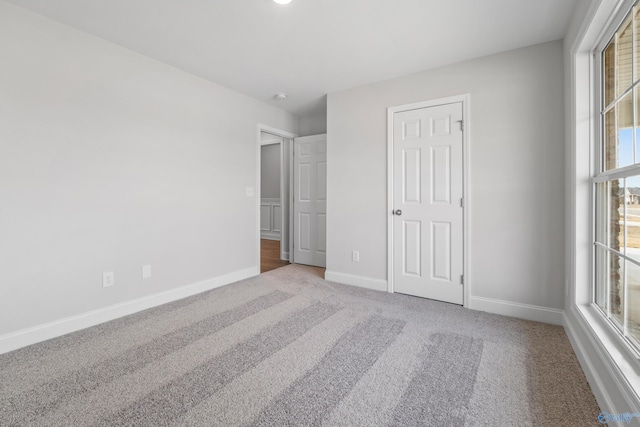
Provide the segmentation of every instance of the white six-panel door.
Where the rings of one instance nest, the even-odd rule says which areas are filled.
[[[407,294],[459,304],[463,304],[463,287],[462,283],[463,267],[463,161],[462,102],[394,113],[393,121],[393,253],[393,280],[395,292]]]
[[[294,183],[293,224],[294,228],[293,257],[293,263],[322,267],[326,267],[326,211],[327,189],[327,150],[326,135],[315,135],[313,136],[294,138]]]

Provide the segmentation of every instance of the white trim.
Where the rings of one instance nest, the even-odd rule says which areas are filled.
[[[462,103],[463,115],[463,188],[464,207],[463,212],[463,273],[464,277],[463,292],[463,305],[467,308],[471,297],[472,280],[469,267],[471,263],[470,239],[471,231],[470,223],[471,212],[470,177],[471,173],[470,160],[470,131],[471,127],[470,110],[470,93],[391,107],[387,108],[387,218],[387,292],[394,293],[393,274],[393,218],[391,213],[394,208],[393,203],[393,120],[394,113],[454,103]]]
[[[430,100],[407,104],[400,105],[387,108],[388,112],[393,113],[413,110],[431,107],[440,105],[451,104],[461,102],[465,102],[471,96],[468,94],[461,94],[447,97],[434,99]]]
[[[262,147],[272,145],[278,145],[282,143],[282,139],[278,139],[278,140],[265,141],[261,141],[260,144]]]
[[[557,325],[563,325],[563,310],[559,309],[545,307],[519,303],[503,300],[473,296],[472,295],[466,307],[475,310],[529,320]]]
[[[606,171],[599,173],[592,178],[592,183],[597,183],[604,182],[612,180],[626,178],[631,177],[640,174],[640,163],[631,165]]]
[[[128,301],[32,327],[0,336],[0,354],[4,353],[93,326],[151,308],[230,284],[245,279],[259,275],[259,268],[252,267],[247,269],[234,272],[170,290]]]
[[[286,242],[286,245],[281,243],[281,259],[293,262],[290,258],[293,254],[292,248],[293,246],[293,218],[292,214],[293,206],[293,181],[294,177],[293,164],[293,154],[294,138],[283,138],[280,146],[281,162],[281,201],[282,205],[281,242]],[[285,251],[285,245],[288,250]]]
[[[288,226],[289,230],[288,237],[289,243],[288,247],[289,251],[287,260],[291,263],[295,263],[294,254],[294,178],[295,180],[294,171],[294,159],[295,139],[290,139],[288,143],[289,147],[288,151],[289,155],[288,159],[289,163],[289,202],[288,206],[289,212],[289,222]]]
[[[393,143],[394,121],[394,116],[397,107],[391,107],[387,109],[387,213],[387,281],[388,285],[387,290],[390,294],[394,292],[394,284],[393,277],[394,271],[393,248],[394,244],[393,221],[393,216],[391,212],[394,210],[394,198],[393,187],[394,183],[393,176]]]
[[[281,234],[279,233],[271,232],[267,232],[263,231],[262,233],[261,231],[261,239],[265,240],[280,241],[281,241]]]
[[[470,186],[471,178],[471,136],[472,122],[470,118],[471,104],[471,99],[470,94],[461,95],[463,106],[463,119],[464,123],[463,132],[463,196],[464,200],[463,219],[463,225],[464,229],[463,234],[463,272],[464,276],[463,293],[463,305],[467,308],[471,297],[471,291],[472,275],[470,274],[471,256],[470,246],[471,226],[471,216],[472,208]]]
[[[611,39],[621,24],[635,2],[637,0],[613,0],[616,4],[614,9],[606,14],[608,15],[603,18],[607,20],[600,24],[602,29],[595,39],[599,42],[594,47],[594,51],[600,51],[604,49]],[[601,1],[594,1],[592,5],[597,3],[601,3]]]
[[[298,135],[293,133],[292,133],[263,124],[258,124],[258,134],[262,133],[260,132],[264,132],[280,137],[289,139],[293,139],[299,136]]]
[[[288,234],[285,225],[285,213],[287,205],[287,200],[285,189],[285,172],[286,168],[284,163],[285,143],[286,139],[284,137],[281,141],[279,146],[280,150],[280,197],[281,201],[280,230],[280,259],[283,259],[285,251],[284,250],[285,244],[282,243],[288,238]]]
[[[261,148],[262,146],[261,133],[264,132],[280,137],[294,140],[298,135],[266,125],[258,123],[257,125],[256,166],[255,189],[254,193],[255,199],[255,213],[256,217],[255,230],[256,234],[255,251],[256,268],[260,271],[260,260],[261,252],[260,248],[261,228],[260,205],[261,207]],[[285,141],[280,141],[281,153]],[[284,169],[281,164],[281,184],[282,182],[282,170]],[[292,171],[290,169],[290,175],[292,175]]]
[[[349,274],[330,271],[325,271],[325,280],[348,285],[370,289],[380,291],[388,291],[388,285],[387,281],[368,277]]]
[[[604,343],[597,338],[597,334],[592,331],[591,321],[587,319],[589,310],[582,309],[572,306],[564,316],[564,326],[570,341],[591,388],[601,409],[611,414],[630,413],[640,412],[640,404],[636,395],[610,354],[610,349],[614,347],[614,343]]]

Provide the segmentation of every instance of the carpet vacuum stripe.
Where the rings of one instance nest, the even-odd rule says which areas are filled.
[[[0,419],[9,419],[9,414],[22,413],[21,419],[14,421],[20,423],[30,422],[49,413],[76,396],[97,388],[101,385],[133,372],[156,360],[182,348],[190,343],[216,332],[258,312],[289,299],[294,295],[283,292],[275,291],[242,304],[238,307],[221,313],[217,313],[202,320],[159,337],[150,342],[130,348],[122,354],[99,363],[79,370],[12,397],[4,404],[0,406]]]
[[[323,418],[337,405],[401,332],[406,322],[374,315],[356,326],[341,337],[315,368],[300,378],[285,391],[258,416],[250,425],[254,426],[275,426],[292,425],[308,426],[319,425]]]
[[[220,355],[211,359],[173,381],[159,388],[96,425],[141,426],[154,426],[171,424],[220,389],[296,339],[338,311],[339,307],[322,303],[316,303],[295,313],[279,323],[264,329],[256,335],[242,342]]]
[[[345,308],[310,330],[299,338],[226,386],[201,404],[189,411],[176,427],[223,426],[243,426],[255,419],[260,413],[265,408],[300,378],[316,367],[341,337],[365,319],[369,317],[370,313],[354,313],[350,308]]]
[[[473,391],[479,364],[482,357],[483,341],[466,336],[455,334],[436,333],[430,336],[429,341],[425,346],[422,358],[423,362],[414,375],[394,412],[392,425],[412,426],[443,425],[461,426],[465,424],[465,416]]]

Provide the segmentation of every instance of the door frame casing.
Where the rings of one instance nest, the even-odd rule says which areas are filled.
[[[254,195],[256,196],[255,213],[256,211],[256,222],[255,226],[256,234],[256,262],[258,274],[260,274],[261,251],[260,246],[260,224],[261,218],[260,214],[261,196],[261,148],[263,145],[261,139],[262,132],[268,133],[284,139],[288,139],[292,140],[291,145],[293,145],[293,141],[298,135],[266,125],[258,123],[257,127],[256,148],[256,179]],[[281,197],[282,191],[285,185],[290,186],[289,197],[289,209],[291,209],[291,196],[292,172],[290,169],[290,180],[286,184],[282,178],[282,172],[285,167],[281,163]],[[289,251],[289,262],[293,264],[293,254],[290,246]],[[282,154],[284,150],[284,140],[281,145],[281,160],[284,161]],[[291,235],[292,227],[289,227],[289,240],[291,241]],[[288,156],[291,157],[291,149]],[[291,224],[291,215],[289,221]],[[284,228],[281,225],[281,230]]]
[[[467,308],[470,300],[471,278],[469,273],[470,257],[469,237],[470,233],[470,216],[471,208],[469,187],[470,179],[470,152],[470,94],[458,95],[391,107],[387,108],[387,240],[387,280],[388,292],[395,293],[394,284],[394,232],[392,211],[394,207],[394,170],[393,166],[394,156],[394,115],[401,112],[439,106],[447,104],[462,103],[463,119],[463,155],[462,159],[463,181],[462,179],[464,204],[463,211],[463,273],[464,277],[463,290],[463,306]]]

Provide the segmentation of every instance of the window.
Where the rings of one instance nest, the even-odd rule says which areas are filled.
[[[594,302],[620,335],[640,354],[640,5],[635,5],[600,53],[600,106],[600,129],[601,141],[597,158],[596,174],[593,180],[595,188],[595,285]]]

